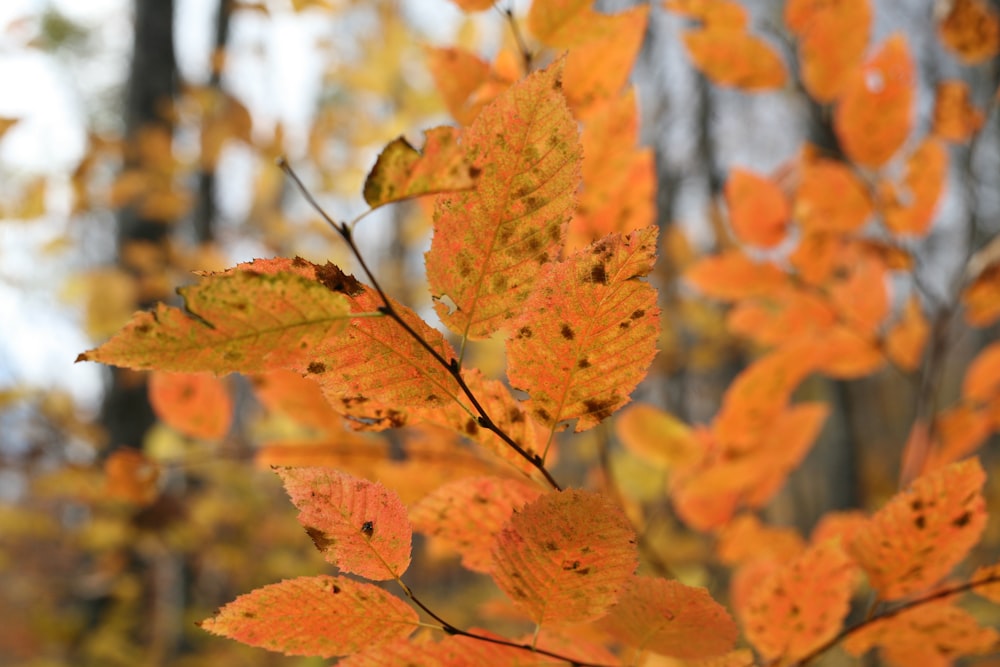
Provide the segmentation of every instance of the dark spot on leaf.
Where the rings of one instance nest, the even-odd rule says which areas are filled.
[[[310,262],[299,256],[297,256],[292,260],[292,265],[299,268],[309,266]]]
[[[960,528],[964,527],[969,524],[971,519],[971,515],[969,512],[965,512],[955,519],[952,523],[956,528]]]
[[[326,533],[319,529],[311,526],[305,526],[305,529],[308,535],[318,550],[324,551],[335,544],[335,540],[330,538]]]
[[[240,311],[246,311],[248,307],[246,303],[239,302],[241,303],[234,303],[233,306],[234,309]]]
[[[580,561],[577,560],[573,561],[564,561],[561,566],[563,570],[568,571],[577,570],[581,565]]]
[[[524,416],[520,409],[515,408],[511,408],[508,413],[508,417],[509,421],[513,424],[520,423],[524,422]]]
[[[338,594],[341,592],[341,588],[335,583],[331,585],[331,593],[334,594]]]
[[[477,493],[473,495],[473,500],[475,503],[485,505],[490,503],[489,499]]]
[[[585,369],[591,367],[591,363],[586,358],[582,358],[578,360],[577,366],[581,369]]]
[[[438,403],[440,399],[439,398],[436,394],[431,393],[426,396],[424,400],[429,403]]]
[[[910,504],[912,511],[918,512],[923,509],[923,502],[919,499],[914,499]]]
[[[315,361],[309,364],[307,368],[307,372],[311,374],[320,374],[326,372],[326,367],[324,363]]]
[[[367,537],[372,537],[374,530],[374,525],[372,521],[365,521],[361,528],[361,532]]]
[[[136,333],[141,334],[149,333],[152,327],[148,324],[143,324],[137,325],[134,329]]]
[[[479,177],[482,173],[482,169],[478,167],[474,166],[470,166],[468,172],[470,177],[474,179]]]
[[[638,309],[632,312],[630,316],[631,319],[636,320],[641,318],[645,315],[645,311],[641,309]]]
[[[584,401],[584,406],[588,413],[593,415],[599,420],[603,420],[611,415],[618,400],[615,396],[606,400],[589,399]]]
[[[545,549],[549,551],[556,551],[558,550],[558,546],[555,542],[551,541],[546,541],[544,544]]]
[[[563,323],[560,328],[560,333],[564,339],[568,340],[572,340],[575,338],[575,334],[572,328],[567,323]]]
[[[528,326],[523,326],[517,330],[517,338],[522,339],[530,339],[533,334],[532,330]]]
[[[619,329],[626,330],[631,327],[631,323],[628,321],[624,321],[618,324],[619,328]]]
[[[344,273],[340,268],[329,262],[325,265],[316,267],[316,279],[322,284],[332,291],[345,294],[349,296],[355,296],[363,292],[364,288],[362,284],[355,278],[351,275]]]
[[[253,612],[247,611],[243,611],[241,615],[245,618],[251,619],[256,618],[256,614]]]
[[[548,262],[550,258],[548,252],[542,252],[536,256],[536,260],[539,265],[544,264]]]
[[[478,426],[475,420],[470,417],[466,422],[464,426],[464,430],[466,434],[471,436],[476,434],[478,431]]]
[[[590,278],[592,282],[600,284],[606,284],[607,278],[605,267],[601,264],[598,264],[591,268]]]
[[[926,524],[926,519],[922,514],[916,516],[914,522],[916,528],[921,530],[925,528]]]
[[[536,408],[535,413],[539,418],[545,422],[549,421],[551,419],[551,415],[543,408]]]
[[[581,575],[585,575],[589,574],[590,570],[589,566],[584,568],[582,568],[574,570],[575,574]]]
[[[527,241],[527,246],[530,251],[534,253],[539,251],[542,247],[542,241],[538,237],[533,235]]]

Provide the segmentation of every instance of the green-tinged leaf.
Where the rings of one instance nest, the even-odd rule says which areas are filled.
[[[642,651],[649,651],[687,660],[710,658],[724,655],[733,648],[738,634],[737,626],[724,608],[710,596],[707,590],[660,578],[635,576],[629,579],[621,592],[618,604],[600,622],[600,626],[623,643]]]
[[[910,488],[896,495],[861,528],[849,546],[850,553],[866,571],[871,585],[883,600],[893,600],[923,591],[944,578],[968,553],[978,542],[987,522],[986,505],[982,490],[986,476],[977,459],[968,459],[930,472],[915,480]]]
[[[379,156],[364,185],[364,199],[373,208],[392,202],[424,195],[471,189],[474,185],[473,171],[465,156],[465,150],[458,142],[458,132],[455,128],[444,126],[425,131],[425,143],[422,151],[417,151],[405,138],[400,137],[388,144]]]
[[[416,612],[402,601],[376,586],[340,577],[317,576],[297,578],[262,587],[242,596],[225,606],[214,617],[201,622],[201,627],[211,633],[233,639],[246,644],[292,655],[304,655],[324,657],[348,655],[397,639],[405,638],[416,628],[419,618]]]
[[[179,290],[185,301],[186,310],[160,304],[152,312],[138,312],[122,330],[101,347],[80,354],[77,361],[95,361],[134,369],[182,372],[210,371],[219,374],[234,372],[257,372],[283,367],[296,369],[307,364],[304,359],[323,352],[348,327],[349,305],[345,296],[314,281],[283,273],[267,275],[251,271],[234,271],[229,273],[207,275],[199,284]]]
[[[509,377],[512,385],[530,394],[529,411],[542,422],[553,427],[564,420],[577,419],[576,431],[593,427],[627,402],[631,392],[643,378],[654,357],[660,328],[655,288],[638,278],[650,273],[655,257],[657,228],[648,227],[625,236],[612,234],[560,263],[547,266],[535,290],[512,325],[513,337],[508,340]]]
[[[433,242],[426,258],[428,279],[440,318],[453,331],[469,338],[485,338],[507,324],[522,308],[543,265],[557,256],[563,243],[564,228],[572,216],[580,175],[581,150],[576,122],[571,115],[562,94],[560,80],[562,61],[521,81],[483,110],[461,138],[479,178],[475,190],[441,196],[436,204]],[[453,310],[444,302],[450,300]]]
[[[545,494],[514,514],[499,534],[493,552],[492,576],[499,587],[538,624],[555,625],[589,621],[601,617],[618,600],[619,591],[638,565],[636,535],[619,507],[607,497],[577,489]]]
[[[461,479],[438,488],[414,507],[410,515],[413,526],[418,530],[434,537],[462,554],[462,564],[473,571],[489,573],[493,564],[491,552],[496,536],[514,511],[541,495],[541,490],[538,486],[516,479],[504,479],[493,477],[474,477]]]
[[[395,579],[402,575],[410,564],[412,530],[405,507],[397,495],[380,484],[355,477],[331,468],[308,467],[304,468],[286,468],[277,470],[292,501],[299,510],[298,519],[324,557],[343,571],[375,580]]]

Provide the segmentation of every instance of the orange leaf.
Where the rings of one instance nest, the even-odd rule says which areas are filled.
[[[982,349],[970,364],[964,377],[962,391],[964,399],[976,403],[985,403],[1000,394],[1000,342],[995,342]]]
[[[825,286],[843,262],[845,252],[851,242],[839,234],[827,233],[807,233],[801,239],[798,246],[790,255],[789,260],[799,277],[809,285],[816,286]]]
[[[799,55],[803,84],[811,96],[819,102],[828,103],[834,101],[846,89],[851,77],[862,63],[870,34],[872,21],[872,11],[868,0],[840,0],[833,2],[818,2],[814,0],[792,0],[785,5],[785,20],[789,27],[799,38]]]
[[[592,4],[591,0],[551,0],[547,2],[536,2],[531,5],[527,19],[528,28],[537,39],[548,46],[563,49],[572,48],[587,40],[586,27],[598,15],[591,8]]]
[[[220,378],[208,373],[175,373],[153,372],[149,379],[149,401],[158,418],[172,428],[190,437],[208,440],[219,440],[228,433],[233,414],[233,407],[226,385]]]
[[[772,46],[765,41],[740,29],[716,28],[685,31],[682,38],[695,67],[717,85],[737,87],[749,91],[770,90],[780,88],[786,83],[786,73],[784,63]]]
[[[612,500],[598,494],[576,490],[545,494],[513,515],[498,536],[494,550],[493,578],[497,585],[538,624],[564,624],[590,621],[602,616],[618,599],[619,590],[625,585],[638,564],[635,533],[620,509]]]
[[[327,657],[352,654],[410,635],[420,622],[417,613],[402,601],[376,586],[344,578],[321,575],[312,577],[301,577],[262,587],[240,597],[223,607],[215,616],[200,623],[201,628],[213,634],[230,638],[243,643],[290,655],[305,655]]]
[[[659,329],[659,309],[656,304],[656,289],[639,278],[651,272],[656,252],[657,228],[649,227],[626,236],[611,235],[558,264],[550,264],[539,279],[537,289],[523,305],[522,315],[510,324],[515,335],[507,341],[508,375],[512,386],[530,393],[529,410],[543,423],[553,427],[565,420],[577,419],[576,431],[591,428],[629,401],[629,395],[644,377],[655,355]]]
[[[974,453],[990,434],[993,429],[993,423],[987,409],[960,404],[940,412],[935,417],[935,433],[937,437],[937,447],[931,450],[930,455],[923,468],[924,473],[965,458]]]
[[[616,419],[615,426],[617,435],[627,449],[645,460],[668,468],[673,467],[683,468],[695,463],[701,458],[701,448],[690,427],[672,415],[650,405],[638,404],[625,409]]]
[[[748,17],[747,10],[740,4],[732,0],[664,0],[665,9],[681,14],[695,20],[703,22],[707,27],[739,29],[745,28],[748,23]]]
[[[901,197],[894,186],[888,183],[882,183],[883,213],[886,226],[895,234],[925,235],[930,227],[947,178],[948,154],[941,142],[933,138],[928,138],[911,154],[907,161],[904,183],[906,202],[900,201]]]
[[[763,579],[753,590],[741,614],[747,638],[765,659],[791,665],[834,637],[840,629],[849,609],[856,567],[837,542],[829,541],[808,548],[804,553]]]
[[[417,530],[435,537],[462,555],[462,564],[473,571],[489,573],[493,566],[491,550],[497,535],[513,513],[542,494],[537,486],[515,479],[502,479],[494,477],[474,477],[461,479],[438,488],[418,503],[411,512],[410,519]]]
[[[730,332],[765,346],[776,347],[794,339],[815,334],[836,323],[838,316],[827,300],[816,294],[799,288],[790,287],[776,291],[770,298],[749,299],[738,302],[727,315],[727,327]]]
[[[889,312],[890,305],[887,274],[884,264],[876,257],[869,254],[859,253],[843,276],[828,288],[831,303],[841,316],[843,322],[859,333],[867,336],[874,335]]]
[[[709,297],[726,301],[736,301],[750,297],[767,295],[787,285],[788,276],[776,266],[770,262],[756,263],[739,250],[731,250],[722,254],[705,258],[701,260],[685,273],[685,278]]]
[[[815,350],[817,370],[831,377],[841,379],[850,379],[862,377],[870,374],[882,367],[886,361],[885,357],[875,341],[846,326],[837,325],[813,336],[812,341]]]
[[[945,601],[938,601],[908,609],[890,617],[874,620],[842,642],[844,649],[851,655],[860,656],[872,648],[878,647],[887,664],[896,667],[951,667],[957,658],[995,651],[1000,635],[995,629],[981,627],[973,615]]]
[[[794,214],[797,220],[808,233],[830,232],[835,233],[851,233],[859,230],[869,218],[874,210],[865,185],[845,164],[830,160],[806,161],[801,172],[801,180],[795,194]]]
[[[138,450],[130,447],[120,447],[110,454],[104,464],[105,482],[105,491],[108,497],[141,505],[148,505],[155,499],[158,492],[156,484],[159,476],[159,467]]]
[[[947,80],[938,84],[935,96],[935,104],[933,118],[933,132],[942,139],[958,143],[966,142],[979,130],[985,119],[983,112],[971,103],[969,88],[965,82],[958,80]]]
[[[467,12],[475,12],[489,10],[493,5],[495,0],[453,0],[458,7]]]
[[[319,431],[331,431],[341,428],[343,421],[340,416],[327,401],[317,383],[292,371],[277,370],[252,377],[254,392],[259,401],[270,411],[284,414],[300,424]]]
[[[965,320],[973,327],[986,327],[1000,319],[1000,262],[986,268],[977,275],[971,284],[966,287],[962,294],[962,302],[965,307]]]
[[[388,144],[379,156],[364,185],[364,199],[373,208],[392,202],[429,194],[466,190],[474,187],[474,171],[466,159],[466,150],[457,142],[457,131],[451,127],[438,127],[425,131],[425,143],[422,151],[417,151],[405,138],[400,137]]]
[[[375,477],[378,473],[380,464],[390,459],[388,443],[385,439],[371,437],[348,431],[338,431],[326,440],[312,441],[280,441],[268,442],[257,449],[254,460],[259,468],[288,467],[324,467],[335,468],[359,477]]]
[[[790,216],[790,205],[780,188],[771,180],[740,168],[733,168],[725,187],[725,196],[734,232],[743,242],[768,248],[779,244],[785,237],[786,229]]]
[[[281,367],[292,368],[308,366],[308,358],[342,332],[348,323],[348,302],[345,296],[318,283],[295,275],[284,274],[266,275],[250,271],[206,275],[199,284],[180,289],[187,311],[159,303],[155,311],[137,312],[124,329],[99,348],[82,353],[77,360],[95,361],[137,369],[182,372],[210,371],[219,374],[234,372],[258,372]]]
[[[880,167],[894,155],[909,135],[914,121],[915,74],[913,61],[905,38],[899,34],[886,39],[879,51],[859,70],[852,75],[841,97],[834,116],[834,128],[845,152],[855,162],[873,168]]]
[[[617,639],[629,647],[687,660],[697,660],[722,656],[732,649],[738,635],[738,629],[727,611],[702,588],[687,586],[677,581],[645,576],[632,576],[624,585],[617,604],[600,622],[600,626]]]
[[[395,493],[378,484],[329,468],[283,468],[277,470],[293,503],[300,510],[297,518],[324,557],[343,571],[374,580],[398,579],[410,564],[412,530],[404,505]]]
[[[559,89],[561,62],[524,79],[486,108],[463,135],[463,142],[480,174],[475,190],[440,196],[435,209],[435,229],[431,247],[426,256],[427,273],[438,314],[447,326],[464,337],[485,338],[506,324],[506,320],[520,311],[543,264],[556,257],[563,242],[563,227],[570,220],[579,183],[580,148],[577,129]],[[454,303],[453,311],[442,301],[446,296]]]
[[[886,345],[887,353],[892,361],[903,370],[912,372],[918,369],[922,360],[923,352],[929,332],[929,326],[921,308],[919,298],[915,296],[910,297],[901,316],[889,331],[886,337]]]
[[[493,75],[490,65],[475,55],[465,50],[457,48],[426,48],[428,68],[449,112],[460,124],[467,125],[472,122],[489,99],[474,98],[474,94],[488,83]]]
[[[992,582],[980,586],[976,586],[973,590],[976,594],[986,598],[996,603],[1000,603],[1000,564],[994,564],[994,565],[979,567],[969,579],[970,582],[975,582],[993,580]]]
[[[893,600],[921,592],[944,578],[978,541],[986,522],[985,502],[981,492],[986,477],[977,459],[969,459],[928,473],[916,479],[909,489],[898,494],[873,516],[849,546],[849,550],[868,575],[871,585],[878,592],[880,600]]]
[[[763,524],[755,514],[742,514],[728,523],[719,534],[716,549],[716,554],[721,562],[731,566],[744,564],[762,558],[770,558],[778,562],[790,561],[805,549],[805,542],[794,528],[772,526]]]
[[[939,25],[939,35],[943,43],[958,56],[959,60],[968,65],[978,64],[996,55],[1000,49],[1000,19],[996,10],[983,0],[954,0],[947,5],[950,10]]]

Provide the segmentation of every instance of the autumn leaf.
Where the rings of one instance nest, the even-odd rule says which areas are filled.
[[[765,659],[774,664],[789,665],[805,657],[837,634],[848,612],[856,567],[837,542],[829,541],[813,546],[760,581],[751,593],[746,606],[740,612],[747,638]]]
[[[746,243],[767,248],[777,245],[784,239],[791,212],[790,205],[780,188],[772,181],[744,169],[734,167],[731,171],[724,191],[732,225],[736,236]]]
[[[806,231],[811,234],[828,232],[844,234],[858,231],[870,217],[873,211],[871,199],[863,182],[843,163],[831,160],[818,159],[805,162],[801,171],[801,179],[795,193],[794,210],[795,218]]]
[[[922,361],[924,348],[928,337],[930,328],[924,315],[920,303],[919,298],[914,295],[908,300],[903,312],[886,335],[886,345],[887,353],[892,361],[904,371],[916,371]]]
[[[545,494],[513,515],[500,532],[493,551],[493,579],[515,604],[540,625],[579,623],[601,617],[617,600],[620,591],[634,571],[638,562],[635,534],[621,510],[607,497],[584,491],[569,490]]]
[[[473,571],[489,573],[494,565],[491,552],[496,536],[514,512],[541,495],[541,488],[520,480],[491,477],[473,477],[458,480],[440,487],[418,503],[410,513],[410,519],[416,529],[438,540],[462,554],[462,564]]]
[[[803,85],[812,97],[820,102],[828,103],[837,99],[846,88],[851,77],[863,61],[871,30],[872,10],[868,0],[841,0],[837,2],[816,2],[812,0],[792,0],[785,4],[785,20],[790,29],[799,39],[799,56]]]
[[[934,431],[936,438],[936,447],[932,448],[921,471],[925,473],[966,458],[975,452],[994,430],[994,426],[988,410],[972,405],[961,403],[941,411],[935,416]]]
[[[285,468],[277,470],[292,501],[299,510],[298,519],[324,557],[343,571],[374,580],[394,579],[402,575],[410,564],[412,530],[405,507],[395,493],[378,484],[330,468]]]
[[[616,433],[626,448],[645,460],[668,468],[677,467],[683,468],[696,463],[701,457],[701,448],[690,427],[674,416],[648,404],[638,404],[630,407],[620,413],[615,422]]]
[[[524,304],[522,314],[511,322],[513,337],[507,340],[508,375],[512,385],[530,394],[529,411],[543,423],[553,427],[565,420],[576,419],[577,432],[593,427],[627,402],[631,392],[643,378],[655,354],[659,323],[655,288],[640,279],[651,271],[655,260],[657,228],[649,227],[626,236],[611,235],[561,262],[548,265],[539,278],[536,290]]]
[[[466,12],[475,12],[489,10],[493,5],[495,0],[453,0],[454,3]]]
[[[201,622],[201,628],[213,634],[230,638],[243,643],[290,655],[303,655],[325,657],[348,655],[407,636],[417,627],[419,617],[413,609],[400,600],[374,585],[344,578],[321,575],[287,580],[260,588],[241,596],[218,611],[214,617]]]
[[[800,534],[793,528],[766,525],[754,514],[745,513],[734,518],[719,531],[716,553],[721,562],[728,565],[740,565],[762,558],[769,558],[779,562],[790,561],[804,551],[806,545]]]
[[[686,272],[685,278],[707,296],[725,301],[733,301],[756,296],[766,296],[774,290],[784,287],[788,282],[788,276],[771,262],[755,262],[739,250],[730,250],[720,254],[707,257],[697,263]]]
[[[292,368],[308,366],[307,357],[316,353],[347,327],[349,312],[346,296],[300,276],[283,274],[267,275],[250,271],[236,271],[231,273],[206,275],[199,284],[179,290],[185,301],[185,310],[159,303],[154,311],[137,312],[124,329],[99,348],[82,353],[76,361],[94,361],[136,369],[181,372],[209,371],[219,374],[234,372],[259,372],[281,367]]]
[[[971,362],[966,371],[962,386],[963,397],[967,400],[976,403],[986,403],[1000,394],[1000,342],[995,342],[984,347]]]
[[[659,578],[634,576],[627,580],[620,594],[618,603],[600,622],[601,627],[624,644],[638,649],[687,660],[696,660],[722,656],[733,648],[738,634],[737,626],[723,607],[711,597],[705,589],[685,585],[677,581]]]
[[[982,493],[985,475],[977,459],[969,459],[931,472],[920,477],[905,491],[898,494],[873,516],[848,547],[851,554],[867,573],[871,584],[882,600],[894,600],[925,590],[946,576],[967,554],[978,541],[986,523],[985,502]]]
[[[935,103],[933,115],[933,133],[945,140],[958,143],[966,142],[980,129],[985,119],[983,112],[972,103],[968,84],[959,80],[946,80],[938,84],[935,94]]]
[[[295,372],[279,369],[253,376],[251,380],[255,396],[269,411],[281,413],[302,425],[320,431],[330,431],[338,429],[343,426],[343,420],[327,401],[317,383]]]
[[[422,151],[417,151],[404,137],[400,137],[388,144],[379,156],[364,185],[364,199],[373,208],[412,197],[471,189],[474,185],[475,172],[466,160],[464,147],[459,144],[456,129],[449,127],[438,127],[425,131],[425,141]]]
[[[925,235],[929,230],[947,179],[948,155],[942,143],[934,138],[928,138],[911,154],[907,161],[904,182],[905,194],[901,195],[892,183],[883,183],[880,189],[884,220],[889,230],[895,234]]]
[[[149,400],[158,418],[172,428],[190,437],[208,440],[219,440],[228,433],[233,414],[233,406],[225,383],[216,376],[206,373],[175,373],[153,372],[149,380]]]
[[[154,501],[158,493],[157,482],[159,478],[159,466],[140,451],[130,447],[120,447],[110,454],[104,463],[105,485],[105,493],[110,498],[140,505],[147,505]]]
[[[995,263],[986,267],[975,276],[962,293],[961,300],[965,308],[965,319],[971,326],[978,327],[988,326],[1000,318],[1000,263]]]
[[[695,67],[717,85],[737,87],[747,91],[759,91],[777,89],[784,85],[787,77],[783,61],[772,46],[760,38],[740,30],[718,29],[708,29],[686,31],[681,37]]]
[[[876,333],[883,321],[889,313],[890,305],[887,270],[879,258],[865,253],[858,253],[853,259],[850,266],[844,268],[840,277],[828,287],[830,301],[841,317],[841,321],[855,331],[865,336],[871,336]]]
[[[972,65],[980,63],[996,55],[1000,48],[1000,17],[995,9],[983,0],[954,0],[947,5],[949,11],[939,23],[939,35],[943,43],[965,64]]]
[[[466,338],[484,338],[507,324],[507,320],[520,311],[543,264],[556,257],[563,242],[563,226],[570,220],[579,179],[580,150],[578,132],[560,91],[561,63],[525,78],[482,111],[462,138],[474,167],[481,172],[475,190],[440,196],[435,211],[435,230],[430,250],[426,255],[427,273],[437,312],[447,327]],[[453,310],[443,301],[446,297],[454,304]]]
[[[873,648],[878,647],[887,664],[897,667],[910,667],[915,664],[924,667],[951,667],[958,657],[987,654],[994,651],[1000,636],[997,630],[980,626],[975,616],[945,600],[921,605],[886,618],[875,619],[843,641],[843,648],[851,655],[858,657]]]
[[[915,74],[913,62],[905,36],[895,35],[888,38],[874,56],[853,74],[840,99],[834,115],[834,129],[846,154],[856,163],[873,168],[879,168],[894,155],[909,135],[914,121]]]
[[[484,105],[484,101],[475,99],[473,94],[487,84],[493,74],[490,65],[474,54],[460,48],[433,48],[427,47],[426,52],[428,68],[449,112],[460,124],[467,125],[473,121]]]

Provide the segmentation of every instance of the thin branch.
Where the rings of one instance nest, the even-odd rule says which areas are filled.
[[[451,624],[442,618],[423,603],[401,579],[397,578],[396,582],[403,590],[405,595],[416,605],[440,625],[439,629],[449,635],[466,637],[490,643],[522,650],[564,661],[573,667],[613,667],[599,663],[582,662],[557,653],[538,648],[532,645],[486,636],[463,630]]]
[[[502,10],[502,11],[511,29],[512,34],[520,52],[524,69],[525,76],[532,71],[534,57],[526,42],[520,29],[519,25],[511,7]]]
[[[800,660],[798,665],[806,665],[848,637],[860,631],[875,622],[891,618],[923,605],[962,593],[970,591],[977,587],[1000,582],[1000,574],[995,574],[978,581],[970,581],[955,587],[941,590],[923,597],[912,600],[899,606],[881,613],[875,617],[867,619],[851,627],[844,630],[835,637],[815,649]]]
[[[337,222],[331,218],[313,197],[295,172],[284,158],[279,158],[277,164],[294,182],[308,202],[343,239],[357,260],[372,286],[378,294],[384,305],[378,311],[391,318],[411,337],[432,356],[434,360],[448,371],[472,405],[478,414],[477,422],[479,426],[494,433],[507,445],[533,466],[554,490],[563,490],[546,468],[541,456],[526,451],[493,421],[465,381],[461,371],[461,366],[457,359],[445,359],[438,351],[407,323],[397,311],[368,266],[354,241],[351,229],[347,224]]]

